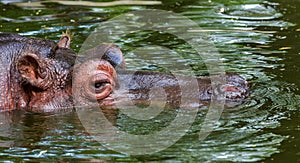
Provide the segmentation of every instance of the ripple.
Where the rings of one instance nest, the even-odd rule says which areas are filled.
[[[279,18],[283,15],[282,14],[277,12],[275,9],[270,6],[268,6],[261,4],[244,4],[246,5],[241,5],[226,7],[224,7],[220,13],[223,17],[233,19],[253,20],[272,20],[278,18]]]
[[[186,154],[199,161],[213,160],[218,161],[234,161],[238,162],[249,161],[258,161],[275,153],[279,153],[278,149],[282,142],[288,138],[288,136],[284,136],[269,132],[281,125],[280,120],[289,118],[289,111],[298,108],[300,101],[299,96],[293,93],[297,88],[295,85],[284,82],[272,81],[265,82],[257,81],[252,88],[251,96],[241,105],[231,108],[226,108],[212,133],[204,140],[200,142],[196,142],[192,143],[192,146],[187,147],[184,140],[194,142],[192,141],[198,137],[199,126],[201,126],[202,118],[200,116],[196,121],[197,125],[195,125],[191,128],[192,133],[186,136],[187,138],[176,144],[174,148],[178,148],[182,151],[188,151],[188,153],[184,152],[175,154]]]

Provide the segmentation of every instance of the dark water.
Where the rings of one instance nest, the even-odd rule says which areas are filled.
[[[137,161],[229,161],[241,162],[246,161],[286,161],[293,162],[300,161],[299,114],[300,101],[299,90],[300,83],[297,76],[300,70],[300,52],[297,47],[300,40],[299,13],[300,1],[292,0],[285,1],[281,0],[250,0],[238,1],[216,0],[209,1],[189,0],[184,1],[174,0],[156,2],[150,1],[145,1],[141,4],[120,5],[112,3],[84,3],[69,5],[54,1],[33,1],[26,3],[6,4],[12,0],[6,1],[2,0],[0,7],[0,32],[12,32],[31,37],[40,37],[49,39],[58,40],[64,30],[70,29],[74,35],[72,42],[72,48],[78,53],[84,41],[96,30],[105,29],[107,21],[128,12],[146,9],[158,9],[172,11],[187,17],[197,23],[202,29],[194,32],[201,33],[203,37],[209,36],[213,45],[218,51],[225,71],[238,73],[252,83],[251,96],[243,104],[224,110],[213,131],[203,140],[199,140],[199,135],[205,116],[208,111],[207,107],[200,108],[194,122],[185,135],[170,147],[153,154],[131,156],[114,151],[93,139],[82,123],[80,117],[75,110],[56,113],[29,113],[21,111],[0,113],[0,160],[17,162],[22,161],[44,162],[49,161],[114,161],[118,162]],[[124,53],[128,69],[135,70],[171,71],[176,74],[201,76],[209,74],[206,63],[186,41],[168,33],[148,30],[143,30],[130,33],[124,36],[114,35],[110,37],[113,43],[119,46]],[[120,130],[135,134],[147,134],[160,130],[169,125],[180,111],[168,110],[151,122],[133,119],[122,114],[111,114],[110,119],[117,125]],[[141,152],[149,146],[140,147]],[[118,146],[127,146],[122,141]],[[179,28],[187,24],[178,24]],[[122,24],[115,24],[122,29]],[[152,142],[146,139],[145,144]],[[93,0],[88,2],[102,2]],[[15,2],[27,2],[20,0]]]

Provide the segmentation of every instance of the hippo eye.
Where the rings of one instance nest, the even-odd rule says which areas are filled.
[[[92,83],[91,82],[91,87],[96,91],[94,92],[99,93],[103,91],[104,87],[110,84],[110,82],[106,81],[96,81]]]
[[[98,89],[104,86],[102,85],[105,83],[97,82],[99,83],[95,83],[94,86],[97,90]]]

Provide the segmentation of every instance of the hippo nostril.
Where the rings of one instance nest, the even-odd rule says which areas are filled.
[[[208,94],[212,94],[212,90],[210,89],[208,89],[207,92]]]

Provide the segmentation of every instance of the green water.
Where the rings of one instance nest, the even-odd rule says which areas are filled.
[[[216,123],[213,131],[203,140],[199,140],[199,134],[205,117],[208,111],[208,107],[201,107],[192,125],[187,131],[185,135],[168,148],[152,154],[132,156],[117,152],[98,142],[87,131],[76,111],[72,110],[64,112],[42,114],[19,111],[0,113],[0,160],[16,162],[25,161],[34,162],[101,161],[116,162],[145,161],[185,162],[190,161],[199,162],[222,162],[226,161],[241,162],[255,161],[262,162],[282,161],[295,162],[300,161],[299,116],[300,96],[298,75],[300,70],[299,64],[300,60],[298,45],[300,41],[299,28],[300,21],[299,16],[300,1],[292,0],[285,1],[281,0],[247,0],[239,1],[217,0],[188,0],[184,1],[174,0],[159,1],[139,4],[121,5],[110,3],[86,3],[90,2],[101,2],[100,0],[80,1],[80,4],[67,5],[57,1],[31,1],[31,3],[24,3],[6,4],[11,1],[3,1],[0,5],[0,32],[12,32],[31,37],[39,37],[48,39],[57,40],[66,29],[70,29],[74,35],[71,46],[74,51],[79,52],[84,42],[94,32],[107,26],[106,22],[125,13],[147,9],[158,9],[170,11],[180,14],[190,19],[197,24],[201,29],[199,33],[210,38],[212,44],[218,51],[225,71],[238,73],[251,82],[251,95],[243,104],[224,110],[221,117]],[[206,63],[186,41],[169,33],[147,30],[133,32],[123,36],[111,36],[112,42],[120,47],[124,53],[128,70],[170,71],[175,74],[200,76],[209,74]],[[152,121],[145,121],[133,119],[123,114],[110,113],[111,119],[120,130],[135,134],[147,134],[162,130],[172,123],[173,118],[182,111],[179,110],[167,110]],[[140,147],[141,152],[149,146]],[[122,141],[118,146],[127,146]],[[183,27],[187,24],[178,24],[178,27]],[[122,23],[115,25],[122,27]]]

